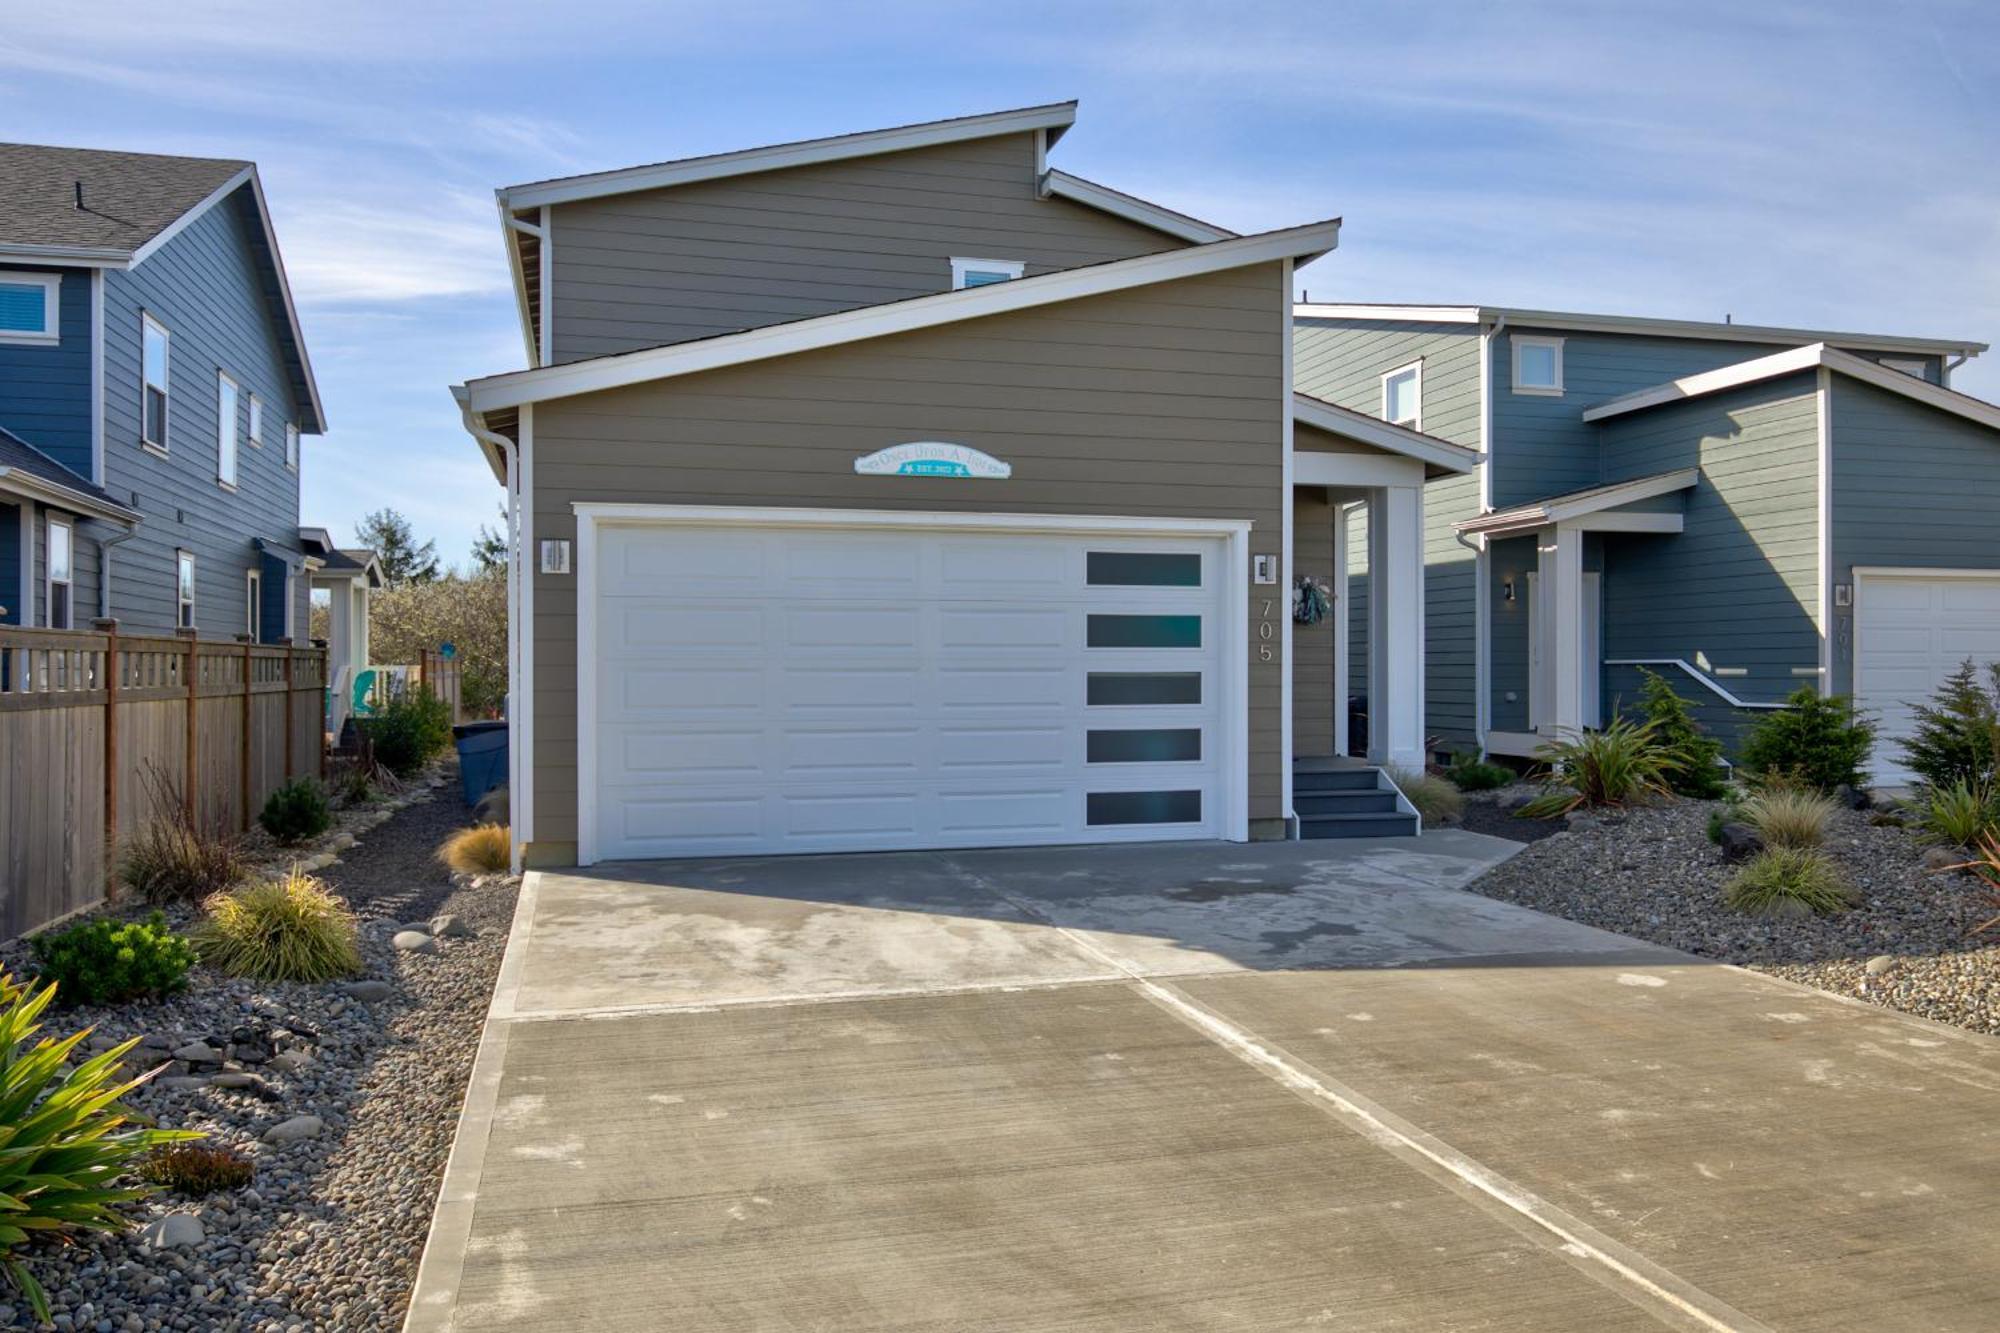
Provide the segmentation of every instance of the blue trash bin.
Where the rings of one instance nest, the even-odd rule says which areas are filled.
[[[505,783],[508,775],[508,724],[504,719],[459,724],[452,728],[461,765],[462,784],[466,805],[475,805],[490,790]]]

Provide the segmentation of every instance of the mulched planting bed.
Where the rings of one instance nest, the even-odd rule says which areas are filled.
[[[1747,915],[1724,906],[1721,889],[1732,870],[1705,834],[1711,802],[1676,800],[1617,814],[1578,816],[1566,831],[1535,843],[1469,886],[1471,891],[1706,957],[1732,963],[1988,1034],[2000,1035],[2000,937],[1968,933],[1997,909],[1982,899],[1979,881],[1963,873],[1931,873],[1923,867],[1924,845],[1905,829],[1872,825],[1868,813],[1840,809],[1830,822],[1824,848],[1863,896],[1859,908],[1823,917],[1770,918]]]
[[[413,802],[370,828],[382,809],[358,821],[360,841],[339,851],[340,860],[317,871],[362,917],[363,972],[347,981],[316,985],[246,982],[198,966],[186,992],[163,1001],[54,1011],[44,1017],[45,1034],[97,1024],[96,1050],[137,1035],[147,1042],[130,1060],[140,1070],[166,1062],[167,1070],[128,1101],[166,1127],[195,1129],[256,1159],[251,1185],[196,1201],[164,1192],[132,1208],[132,1233],[29,1247],[24,1253],[51,1296],[57,1329],[139,1333],[143,1330],[387,1330],[400,1328],[512,916],[518,883],[505,875],[459,885],[431,858],[447,832],[470,821],[447,766],[438,787],[419,786]],[[173,1249],[148,1246],[144,1229],[173,1213],[194,1218],[202,1239]],[[27,1302],[0,1288],[0,1326],[32,1326]],[[399,950],[390,940],[404,926],[437,932],[425,948]],[[32,971],[25,945],[0,946],[0,957],[19,976]],[[265,1135],[287,1121],[302,1135],[289,1142],[266,1142]],[[175,929],[190,927],[197,913],[184,907],[167,909]]]

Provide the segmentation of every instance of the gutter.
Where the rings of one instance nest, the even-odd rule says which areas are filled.
[[[531,698],[521,668],[521,636],[525,629],[520,609],[523,582],[527,576],[522,564],[526,555],[521,549],[521,489],[523,484],[518,448],[514,442],[486,427],[470,408],[468,393],[463,386],[454,386],[452,393],[458,403],[464,428],[485,448],[497,450],[504,466],[503,486],[506,494],[508,577],[506,597],[509,684],[507,694],[509,800],[508,804],[511,868],[516,874],[522,871],[526,840],[519,820],[526,768],[522,751],[522,714],[516,702]]]
[[[99,603],[98,618],[108,620],[111,616],[111,557],[113,548],[137,536],[137,525],[126,526],[122,531],[96,539],[99,552]]]

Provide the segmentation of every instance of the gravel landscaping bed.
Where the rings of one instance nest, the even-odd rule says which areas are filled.
[[[1486,792],[1466,793],[1463,813],[1456,826],[1475,833],[1526,843],[1536,842],[1565,831],[1567,825],[1563,819],[1522,819],[1501,806],[1503,799],[1514,793],[1539,793],[1539,789],[1516,784],[1510,787]]]
[[[197,967],[186,992],[163,1001],[55,1011],[44,1020],[45,1033],[97,1024],[94,1050],[137,1035],[146,1041],[130,1060],[135,1069],[169,1066],[129,1102],[167,1128],[191,1128],[255,1158],[257,1175],[249,1188],[193,1200],[162,1193],[132,1208],[132,1233],[30,1247],[28,1261],[50,1293],[57,1328],[67,1330],[370,1330],[399,1328],[505,943],[518,885],[505,875],[457,884],[431,859],[445,834],[470,820],[452,785],[419,785],[411,799],[319,872],[362,917],[363,972],[352,980],[320,985],[252,982]],[[0,1286],[0,1327],[32,1325],[27,1303]],[[33,971],[25,945],[0,946],[0,957],[18,976]],[[193,908],[166,912],[176,930],[193,924]],[[347,821],[347,835],[385,812]],[[406,927],[422,933],[392,941]]]
[[[1724,906],[1721,889],[1732,870],[1705,834],[1712,802],[1676,800],[1612,816],[1579,816],[1565,832],[1536,842],[1471,885],[1471,891],[1706,957],[1737,964],[1984,1033],[2000,1035],[2000,937],[1967,933],[1996,910],[1981,898],[1979,881],[1962,873],[1930,873],[1923,865],[1924,846],[1904,828],[1871,825],[1868,813],[1840,809],[1830,823],[1823,849],[1839,864],[1864,901],[1852,910],[1824,917],[1770,918],[1747,915]]]

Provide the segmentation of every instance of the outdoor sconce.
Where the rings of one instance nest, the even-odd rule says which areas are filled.
[[[1508,603],[1513,603],[1516,598],[1514,578],[1510,577],[1503,580],[1503,600]]]

